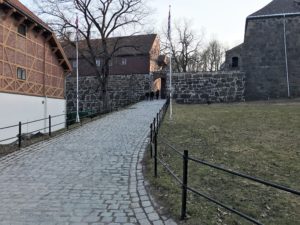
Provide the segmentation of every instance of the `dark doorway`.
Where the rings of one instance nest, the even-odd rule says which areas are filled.
[[[158,90],[159,91],[159,95],[161,99],[166,99],[166,93],[167,95],[166,88],[166,79],[162,77],[160,77],[158,78],[153,81],[153,85],[152,89],[155,94]]]

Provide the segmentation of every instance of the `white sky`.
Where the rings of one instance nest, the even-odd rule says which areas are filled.
[[[203,29],[205,32],[206,39],[216,38],[222,42],[228,47],[232,47],[242,42],[244,34],[245,22],[246,17],[258,10],[270,2],[272,0],[147,0],[153,11],[153,22],[155,25],[157,32],[160,31],[162,26],[167,26],[167,22],[169,6],[171,3],[172,7],[172,19],[178,20],[184,18],[191,19],[193,22],[193,28],[200,33]],[[20,0],[31,9],[32,7],[31,0]]]

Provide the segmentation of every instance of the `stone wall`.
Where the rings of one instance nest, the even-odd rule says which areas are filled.
[[[250,19],[247,20],[244,45],[243,46],[243,66],[242,70],[246,72],[246,99],[248,100],[276,98],[287,97],[287,74],[285,58],[284,33],[284,22],[286,25],[286,33],[287,53],[289,77],[291,97],[295,97],[300,96],[300,66],[299,62],[300,58],[300,16],[290,17],[285,18],[281,17]]]
[[[114,110],[128,105],[142,100],[145,98],[145,93],[149,91],[150,86],[149,81],[150,78],[148,74],[139,74],[135,75],[114,75],[110,76],[108,83],[108,95],[109,109]],[[80,103],[79,107],[80,111],[95,110],[99,111],[103,111],[103,103],[101,99],[101,89],[99,89],[99,80],[94,76],[87,76],[79,78],[79,95]],[[76,77],[72,76],[67,77],[66,86],[67,110],[69,112],[76,111]]]
[[[244,94],[245,78],[244,73],[236,71],[222,71],[218,72],[208,72],[198,73],[190,74],[192,73],[180,74],[173,74],[172,84],[173,88],[173,97],[177,103],[196,104],[207,103],[208,101],[212,103],[233,102],[240,101],[244,101]],[[166,83],[169,84],[169,81]]]

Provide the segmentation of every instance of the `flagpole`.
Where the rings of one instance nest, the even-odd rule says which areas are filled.
[[[172,56],[171,43],[171,39],[170,42],[170,70],[169,74],[170,86],[170,118],[172,121],[173,114],[172,99]]]
[[[170,63],[169,67],[170,65],[169,78],[169,84],[170,88],[169,92],[170,96],[170,120],[174,119],[173,118],[173,114],[172,99],[172,51],[171,34],[171,4],[169,7],[169,21],[168,28],[169,44],[169,52],[170,50],[169,54],[170,62],[168,63]]]
[[[77,99],[76,106],[76,122],[78,123],[80,122],[79,111],[79,67],[78,46],[78,17],[77,15],[76,23],[77,27],[76,32],[76,78],[77,82],[76,85],[77,83],[76,92],[76,101]]]

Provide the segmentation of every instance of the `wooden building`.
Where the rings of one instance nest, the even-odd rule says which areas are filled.
[[[115,75],[148,74],[160,70],[160,67],[158,62],[160,53],[160,42],[159,38],[157,34],[148,34],[144,35],[140,35],[117,37],[107,39],[108,44],[109,48],[109,52],[113,52],[115,50],[112,48],[121,48],[115,52],[113,57],[110,62],[110,75]],[[81,56],[80,55],[79,62],[79,72],[80,76],[91,76],[95,75],[95,73],[88,61]],[[66,44],[62,44],[67,56],[72,63],[73,69],[76,67],[76,50],[74,45]],[[96,62],[100,70],[103,65],[103,60],[101,57],[102,48],[100,39],[95,39],[91,41],[94,48],[99,53]],[[83,52],[88,51],[86,41],[79,41],[79,49]],[[87,58],[90,55],[87,53]]]
[[[34,14],[30,10],[17,0],[0,0],[0,103],[1,107],[0,116],[0,127],[7,125],[14,124],[20,121],[28,121],[43,118],[49,115],[54,115],[61,114],[66,112],[65,89],[65,75],[71,71],[71,67],[67,58],[61,46],[52,30],[39,18]],[[41,127],[41,123],[37,126]]]

